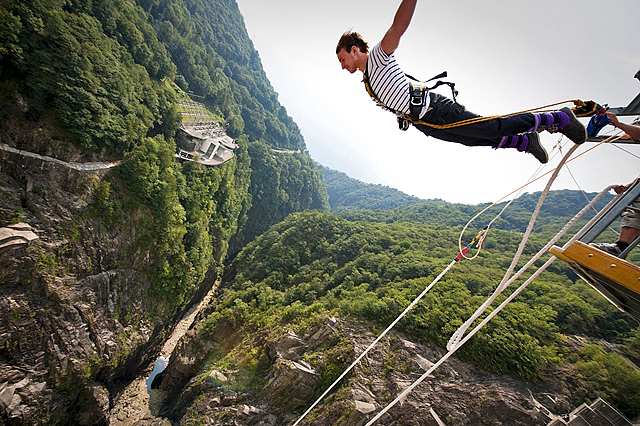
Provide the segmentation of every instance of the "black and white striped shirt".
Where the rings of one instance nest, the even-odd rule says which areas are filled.
[[[375,94],[382,102],[386,108],[391,110],[397,115],[401,116],[410,114],[409,80],[398,64],[393,54],[387,55],[378,43],[371,49],[367,63],[367,74],[371,88]],[[421,117],[426,111],[428,105],[425,105],[420,115]]]

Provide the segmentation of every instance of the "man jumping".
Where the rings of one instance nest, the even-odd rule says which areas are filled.
[[[456,126],[441,128],[441,126],[471,119],[482,119],[479,115],[466,111],[465,107],[446,97],[425,89],[417,90],[415,83],[403,72],[394,55],[401,38],[409,26],[418,0],[403,0],[396,13],[392,24],[380,42],[369,51],[368,45],[358,33],[349,31],[343,34],[338,43],[336,53],[343,68],[353,74],[357,71],[363,72],[365,84],[370,94],[379,105],[395,114],[402,120],[407,120],[426,135],[447,141],[459,143],[469,146],[490,146],[494,148],[514,148],[531,154],[542,163],[548,162],[548,154],[540,143],[538,132],[545,130],[552,132],[559,131],[577,144],[583,143],[587,137],[586,127],[579,121],[568,107],[549,113],[523,113]]]

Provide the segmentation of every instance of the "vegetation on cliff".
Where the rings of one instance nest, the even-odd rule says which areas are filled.
[[[457,253],[458,228],[414,223],[376,224],[368,222],[350,222],[332,215],[315,212],[293,214],[247,246],[236,259],[237,275],[227,290],[221,303],[203,326],[203,330],[210,330],[223,319],[254,333],[274,328],[274,324],[286,327],[314,320],[314,312],[332,313],[341,316],[354,316],[386,328],[441,271]],[[577,335],[617,342],[632,353],[638,338],[638,325],[633,319],[621,313],[587,285],[570,274],[563,265],[558,265],[544,273],[459,351],[460,357],[488,371],[516,376],[527,381],[537,381],[567,369],[571,370],[577,385],[571,388],[572,396],[579,401],[599,395],[613,403],[631,417],[640,413],[640,374],[619,355],[608,353],[596,344],[578,351],[566,343],[567,336]],[[494,290],[520,241],[520,234],[495,230],[491,235],[491,242],[477,259],[458,263],[398,325],[398,329],[418,338],[444,346],[450,336]],[[545,242],[535,236],[529,245],[540,246]]]
[[[7,261],[0,287],[15,306],[6,314],[9,332],[1,334],[0,361],[3,369],[20,372],[35,368],[55,400],[47,393],[30,407],[42,417],[71,423],[75,405],[98,411],[85,402],[96,400],[116,369],[139,355],[153,329],[174,314],[194,293],[208,271],[222,272],[226,257],[243,249],[233,266],[238,273],[202,329],[205,334],[224,320],[251,333],[289,326],[302,327],[330,314],[349,316],[385,327],[456,254],[459,228],[484,206],[453,205],[440,201],[420,202],[395,190],[346,182],[325,171],[334,210],[344,210],[341,217],[308,209],[328,210],[329,204],[321,169],[306,155],[303,137],[272,89],[233,0],[0,0],[0,140],[13,146],[68,161],[121,161],[108,175],[46,186],[42,170],[19,170],[6,182],[39,183],[23,201],[22,188],[11,191],[11,211],[0,211],[1,225],[30,218],[49,242],[31,250],[23,259]],[[489,371],[536,382],[559,371],[570,371],[572,396],[577,402],[600,394],[631,416],[640,413],[640,377],[620,356],[595,343],[579,349],[566,343],[573,334],[615,342],[628,357],[637,363],[640,334],[636,324],[559,265],[554,265],[461,351],[460,356]],[[532,208],[533,197],[523,197],[497,223],[483,253],[474,262],[461,262],[398,326],[402,331],[440,346],[494,288],[517,245]],[[180,122],[175,85],[203,102],[241,146],[233,160],[215,169],[176,160],[173,138]],[[578,193],[553,193],[530,245],[539,248],[547,233],[573,213],[566,210]],[[336,365],[325,365],[320,381],[328,385],[347,361],[347,348],[335,346]],[[78,325],[83,342],[68,367],[64,350],[74,345],[70,324]],[[254,347],[248,364],[263,366],[262,348]],[[100,295],[99,301],[82,299],[89,290]],[[97,321],[88,305],[102,315]],[[28,348],[35,361],[23,357]],[[121,271],[135,271],[122,279]]]
[[[297,126],[282,107],[261,66],[260,60],[247,34],[236,2],[152,1],[129,2],[125,0],[32,2],[20,0],[2,3],[0,29],[6,47],[0,50],[1,80],[6,83],[2,101],[11,107],[4,111],[2,131],[6,142],[39,152],[50,152],[62,157],[82,155],[86,159],[106,158],[123,161],[100,185],[92,212],[108,226],[124,226],[128,220],[138,231],[132,248],[136,254],[121,260],[141,266],[136,260],[148,258],[144,271],[154,283],[152,294],[179,304],[210,267],[219,268],[230,247],[234,250],[292,212],[307,208],[328,208],[322,175],[304,151],[304,141]],[[188,163],[180,164],[174,157],[174,135],[181,120],[176,104],[177,98],[172,79],[209,108],[214,114],[223,117],[229,132],[241,146],[234,160],[214,170]],[[17,133],[37,127],[44,139],[30,147]],[[272,161],[270,147],[283,147],[293,151]]]
[[[51,157],[36,168],[18,154],[11,167],[1,166],[12,196],[0,195],[0,227],[17,222],[30,222],[45,242],[24,253],[2,253],[2,301],[13,300],[24,321],[4,321],[0,349],[0,368],[14,390],[33,373],[42,386],[20,402],[27,408],[11,407],[26,424],[79,424],[87,421],[75,406],[96,414],[91,421],[99,422],[108,415],[108,386],[146,366],[178,313],[200,288],[208,271],[213,278],[222,271],[224,259],[262,231],[297,209],[329,208],[321,173],[306,153],[301,132],[278,101],[245,30],[242,17],[234,1],[218,0],[212,2],[97,0],[0,0],[0,141],[14,148]],[[214,169],[176,160],[174,136],[181,121],[176,85],[207,106],[240,146],[232,160]],[[120,162],[110,172],[83,177],[58,166],[57,160],[79,162]],[[273,161],[271,147],[288,149]],[[1,407],[0,423],[10,417]]]

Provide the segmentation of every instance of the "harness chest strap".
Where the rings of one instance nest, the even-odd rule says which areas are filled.
[[[411,120],[415,122],[419,121],[421,112],[426,102],[426,98],[428,94],[428,89],[426,85],[420,82],[410,80],[409,83],[410,87],[409,91],[410,95],[410,110]]]
[[[429,88],[424,84],[416,81],[410,80],[409,82],[410,108],[411,116],[398,116],[398,122],[400,130],[407,130],[409,126],[410,122],[418,122],[420,118],[420,113],[425,104]],[[383,103],[381,99],[376,95],[371,86],[366,71],[363,75],[363,82],[368,93],[371,97],[380,107],[396,114],[396,112]]]
[[[409,116],[398,116],[399,129],[403,130],[407,130],[409,126],[410,122],[417,123],[420,119],[420,114],[427,100],[429,90],[431,90],[443,84],[449,85],[452,91],[454,102],[457,94],[454,83],[439,81],[432,87],[428,87],[425,83],[419,81],[408,75],[409,80],[409,88],[410,102],[409,106],[410,112]],[[395,113],[397,112],[385,105],[379,97],[375,93],[371,87],[366,70],[363,74],[363,80],[366,90],[375,102],[381,107],[391,112]],[[427,81],[446,76],[446,72],[443,73]]]

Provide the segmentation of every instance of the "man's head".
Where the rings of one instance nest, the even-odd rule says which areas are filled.
[[[348,31],[341,36],[336,49],[336,55],[343,49],[347,51],[347,52],[351,51],[352,46],[356,46],[362,53],[368,53],[368,44],[364,40],[361,35],[356,32]]]
[[[346,31],[341,37],[336,48],[336,53],[343,69],[347,69],[350,73],[354,73],[358,69],[364,71],[364,66],[366,66],[366,60],[368,53],[368,45],[360,35],[356,32]]]

